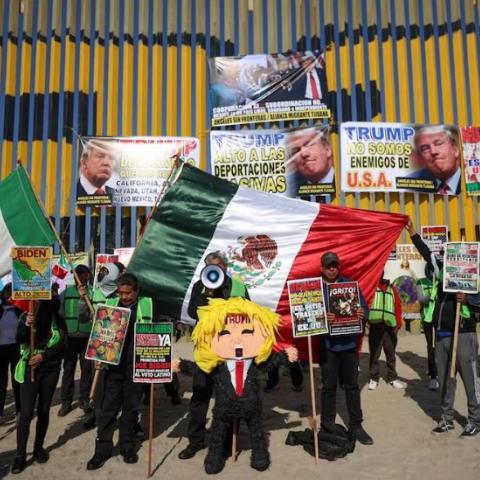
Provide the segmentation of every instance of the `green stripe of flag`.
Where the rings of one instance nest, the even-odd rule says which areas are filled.
[[[185,163],[177,181],[169,187],[159,206],[152,217],[129,265],[128,271],[136,275],[140,282],[142,293],[155,297],[159,300],[162,311],[180,319],[182,303],[194,273],[205,252],[218,224],[222,218],[225,210],[238,189],[236,185],[217,178]],[[178,258],[183,259],[179,265]]]
[[[0,183],[0,208],[6,228],[7,228],[16,245],[48,246],[55,242],[56,237],[45,217],[34,192],[29,179],[23,167],[20,165]]]

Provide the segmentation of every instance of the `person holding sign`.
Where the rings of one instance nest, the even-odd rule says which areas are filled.
[[[468,422],[460,436],[462,438],[471,438],[477,436],[480,432],[480,399],[478,395],[478,386],[480,382],[477,363],[478,355],[478,339],[476,331],[476,321],[472,311],[478,303],[478,295],[468,295],[462,292],[455,293],[443,292],[443,262],[434,255],[415,229],[410,219],[406,226],[412,241],[424,259],[434,272],[436,279],[431,292],[430,301],[425,312],[425,318],[433,323],[437,333],[436,337],[435,356],[441,395],[441,404],[442,416],[437,426],[432,430],[432,434],[439,435],[446,433],[454,429],[454,405],[456,386],[456,377],[450,377],[450,367],[452,359],[452,348],[455,329],[456,305],[460,302],[460,323],[458,335],[458,348],[456,358],[456,366],[464,385],[467,397],[468,407]]]
[[[320,337],[320,363],[322,374],[321,409],[321,428],[330,433],[335,432],[337,382],[340,374],[342,376],[349,415],[349,427],[351,436],[364,445],[373,445],[373,439],[364,429],[362,425],[363,419],[360,400],[360,392],[358,382],[358,365],[357,338],[356,334],[335,335],[325,335]],[[333,283],[350,282],[352,281],[340,275],[340,259],[334,252],[327,252],[321,258],[322,276],[324,284],[324,298],[328,298],[328,284]],[[368,307],[361,291],[359,290],[360,307],[355,310],[359,320],[363,320],[368,314]],[[335,314],[331,312],[329,307],[327,311],[327,322],[335,322]]]
[[[72,409],[72,404],[74,393],[74,379],[77,362],[79,359],[81,372],[80,381],[80,406],[86,413],[91,411],[88,398],[92,377],[91,363],[84,358],[89,335],[92,327],[92,320],[90,312],[84,299],[85,295],[92,296],[92,290],[89,285],[90,277],[90,269],[85,265],[78,265],[75,270],[80,280],[80,285],[69,285],[60,297],[60,312],[64,318],[68,334],[68,346],[63,363],[63,373],[61,389],[61,397],[62,405],[58,413],[61,417],[67,415]]]
[[[402,324],[402,310],[401,301],[397,289],[387,279],[382,278],[377,286],[374,298],[370,308],[368,317],[369,327],[370,375],[370,380],[368,386],[368,390],[374,390],[378,387],[380,375],[379,358],[383,348],[387,363],[387,373],[386,380],[389,385],[395,389],[403,389],[406,385],[397,379],[395,351],[398,339],[397,333]]]
[[[50,456],[43,446],[49,422],[49,415],[51,403],[59,377],[62,355],[66,347],[66,327],[62,318],[58,312],[59,305],[57,300],[34,301],[34,313],[22,314],[18,328],[17,339],[21,346],[21,356],[15,371],[15,380],[20,383],[20,393],[21,409],[19,421],[17,428],[17,453],[10,471],[14,474],[19,474],[26,466],[26,450],[30,429],[30,425],[34,415],[36,406],[37,421],[33,455],[33,459],[38,463],[46,463]],[[35,351],[30,355],[30,329],[34,327],[35,341]],[[31,372],[34,368],[33,381]]]
[[[120,451],[125,463],[132,464],[138,462],[138,456],[135,450],[136,435],[135,428],[140,411],[143,391],[143,384],[133,383],[134,343],[134,323],[151,323],[153,314],[152,298],[146,297],[140,297],[137,279],[133,274],[126,273],[119,277],[117,283],[118,287],[117,292],[118,296],[107,300],[106,304],[110,306],[128,308],[131,312],[127,332],[125,336],[119,363],[115,365],[110,365],[105,369],[103,386],[104,392],[102,402],[100,406],[101,412],[97,421],[98,425],[95,452],[87,465],[87,470],[95,470],[101,468],[112,455],[113,445],[112,439],[119,412],[122,412],[118,422]]]
[[[193,457],[197,452],[205,447],[205,435],[208,407],[213,391],[213,382],[209,374],[198,368],[194,368],[193,376],[192,395],[190,403],[190,416],[188,428],[189,445],[179,453],[178,458],[185,460]],[[230,277],[227,273],[227,263],[225,257],[221,251],[215,251],[208,254],[205,258],[205,265],[216,265],[221,268],[225,275],[223,283],[218,287],[214,289],[205,287],[201,280],[197,281],[193,286],[190,301],[188,307],[188,314],[198,322],[197,308],[208,305],[209,298],[223,298],[225,301],[231,297],[241,297],[249,299],[248,291],[242,281],[236,276]]]

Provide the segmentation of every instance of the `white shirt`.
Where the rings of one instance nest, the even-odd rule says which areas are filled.
[[[235,372],[236,364],[237,361],[243,361],[244,363],[243,374],[243,383],[245,383],[245,381],[247,374],[252,362],[252,359],[247,359],[243,360],[242,359],[238,360],[227,360],[226,363],[228,370],[229,370],[231,382],[236,392],[236,376]]]

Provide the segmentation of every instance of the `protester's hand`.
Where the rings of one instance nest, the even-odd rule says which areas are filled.
[[[412,236],[416,234],[416,231],[413,225],[413,223],[411,219],[409,218],[405,228],[406,228],[411,237]]]
[[[173,373],[180,373],[181,358],[175,358],[172,362],[172,369]]]
[[[30,366],[34,367],[41,363],[43,360],[43,355],[41,354],[35,354],[30,358],[29,362],[28,362]]]
[[[456,301],[460,303],[466,303],[467,299],[467,295],[463,292],[460,292],[456,293]]]
[[[356,312],[358,316],[359,319],[362,320],[364,319],[365,315],[364,309],[362,307],[358,307]]]
[[[29,312],[28,314],[27,312],[25,324],[29,327],[30,327],[34,324],[35,320],[35,316],[34,314]]]
[[[79,297],[83,299],[86,295],[86,286],[82,285],[78,286],[77,288],[79,296]]]
[[[287,354],[288,360],[288,361],[292,363],[297,361],[298,359],[298,351],[296,347],[292,346],[289,347],[285,349],[285,353]]]
[[[330,322],[334,322],[336,317],[334,313],[328,312],[326,313],[327,321]]]
[[[102,362],[100,362],[96,361],[95,364],[95,370],[101,370],[102,368]]]

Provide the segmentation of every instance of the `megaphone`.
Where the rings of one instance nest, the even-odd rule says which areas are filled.
[[[207,266],[203,268],[200,275],[200,279],[205,288],[208,289],[213,290],[217,289],[223,285],[225,280],[225,272],[218,265],[212,264]]]

